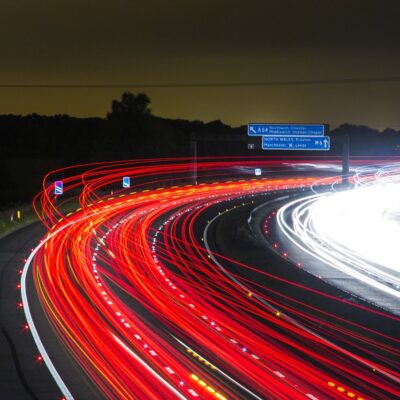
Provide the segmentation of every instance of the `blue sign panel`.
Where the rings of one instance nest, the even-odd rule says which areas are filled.
[[[324,136],[325,132],[325,125],[321,124],[264,124],[252,123],[248,125],[248,136],[290,136],[313,137],[317,137]]]
[[[328,151],[330,148],[330,137],[318,137],[314,138],[306,137],[286,137],[266,136],[262,136],[262,149],[265,150],[315,150]]]
[[[123,177],[123,179],[122,184],[123,188],[130,188],[130,177]]]
[[[63,181],[55,181],[54,186],[54,194],[57,195],[62,195],[63,193]]]

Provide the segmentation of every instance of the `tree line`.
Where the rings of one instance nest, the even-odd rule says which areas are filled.
[[[233,128],[219,121],[206,122],[177,119],[168,119],[153,115],[150,106],[152,100],[144,93],[135,94],[125,91],[120,99],[112,101],[110,110],[105,118],[77,118],[66,115],[44,116],[33,114],[25,116],[11,115],[0,115],[0,132],[1,136],[0,157],[0,171],[2,175],[0,182],[0,205],[12,202],[30,200],[32,196],[40,187],[41,178],[49,170],[72,164],[111,160],[156,157],[175,157],[191,155],[190,139],[192,134],[199,136],[210,133],[219,135],[228,134],[241,136],[246,136],[246,126]],[[364,126],[356,126],[345,124],[331,132],[331,136],[351,135],[351,154],[368,156],[381,155],[400,155],[400,132],[392,129],[387,129],[381,132]],[[214,143],[204,142],[199,145],[199,155],[244,155],[267,154],[260,151],[248,151],[245,142],[231,143]],[[330,154],[340,154],[340,148],[334,145]]]

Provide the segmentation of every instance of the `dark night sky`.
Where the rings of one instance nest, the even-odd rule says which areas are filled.
[[[400,76],[400,30],[398,1],[254,0],[155,0],[92,0],[35,0],[3,0],[0,9],[0,84],[117,84],[140,83],[144,84],[308,80]],[[220,119],[235,126],[251,121],[286,122],[328,122],[334,126],[343,122],[360,123],[380,128],[389,126],[400,129],[400,81],[395,82],[214,88],[158,88],[146,89],[126,88],[133,91],[143,90],[151,97],[154,114],[166,117],[209,120]],[[66,113],[79,116],[105,116],[112,99],[120,96],[123,89],[0,88],[0,113]]]

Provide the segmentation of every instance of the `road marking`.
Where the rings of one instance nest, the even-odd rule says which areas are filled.
[[[33,258],[41,247],[45,244],[47,244],[47,241],[58,233],[63,229],[72,224],[72,222],[60,228],[44,239],[31,253],[27,259],[23,269],[23,272],[21,276],[21,294],[23,307],[25,315],[29,328],[39,352],[43,359],[49,371],[53,378],[66,400],[74,400],[74,398],[59,374],[51,360],[41,340],[35,325],[30,311],[26,288],[26,278]]]
[[[155,377],[162,383],[173,393],[179,398],[183,400],[187,400],[187,398],[178,391],[169,383],[164,379],[134,352],[126,345],[123,341],[113,334],[112,335],[117,342],[134,358],[144,367]]]

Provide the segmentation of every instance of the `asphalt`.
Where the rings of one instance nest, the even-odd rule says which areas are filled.
[[[292,265],[299,262],[304,275],[309,274],[335,288],[339,290],[340,296],[344,299],[357,304],[363,304],[369,307],[398,316],[400,315],[400,307],[398,299],[388,294],[382,292],[332,267],[328,264],[303,251],[290,241],[279,228],[274,217],[269,223],[269,235],[265,236],[262,226],[267,216],[285,203],[287,199],[284,201],[264,202],[250,212],[251,218],[249,226],[253,236],[259,245],[269,252],[273,252],[281,258],[283,252],[287,252],[287,258]],[[279,248],[275,250],[272,245],[279,242]],[[294,194],[293,198],[301,197],[305,194]]]
[[[17,287],[20,278],[19,271],[24,265],[24,260],[29,254],[32,248],[36,247],[46,230],[40,223],[33,223],[14,231],[0,239],[0,384],[0,399],[11,400],[55,400],[62,399],[62,394],[44,363],[37,360],[39,353],[30,333],[23,328],[26,322],[23,310],[17,306],[21,299],[20,291]],[[94,400],[103,398],[84,373],[67,352],[62,343],[52,329],[37,297],[31,272],[27,278],[27,291],[30,304],[30,309],[40,336],[53,363],[68,387],[73,389],[72,393],[75,399]]]
[[[239,266],[233,262],[220,258],[218,260],[228,272],[247,279],[251,282],[258,282],[257,290],[280,302],[286,303],[277,293],[281,293],[289,298],[304,302],[338,317],[343,318],[343,326],[349,328],[344,321],[348,320],[367,328],[373,329],[390,336],[396,338],[400,328],[397,322],[363,310],[319,296],[307,291],[300,287],[293,286],[285,282],[262,275],[266,273],[278,277],[359,305],[378,311],[384,310],[360,299],[309,273],[305,269],[297,267],[295,263],[282,255],[286,248],[281,248],[277,251],[264,238],[250,230],[249,219],[252,211],[258,206],[269,201],[269,211],[276,209],[277,204],[273,201],[275,197],[281,197],[281,193],[272,194],[256,196],[248,206],[233,208],[232,205],[239,205],[237,200],[221,205],[221,216],[217,218],[209,229],[209,242],[211,250],[230,258],[230,259],[254,268],[250,270]],[[318,332],[323,333],[324,337],[349,350],[365,356],[360,350],[340,341],[336,335],[331,336],[329,330],[323,331],[317,323],[313,328]],[[366,335],[366,332],[353,326],[353,330]],[[333,318],[329,321],[333,324],[341,324]],[[371,332],[369,337],[382,340]],[[218,214],[218,210],[212,210],[214,215]],[[231,207],[229,212],[224,212],[227,207]],[[288,299],[286,304],[294,306]],[[399,361],[393,355],[393,362]],[[308,313],[313,312],[307,309]],[[302,307],[298,306],[303,311]]]
[[[35,246],[44,232],[44,228],[38,223],[33,223],[12,232],[0,239],[0,377],[0,398],[9,400],[56,399],[60,398],[60,393],[46,367],[36,360],[38,352],[30,334],[22,328],[26,322],[23,310],[18,307],[18,303],[21,301],[20,292],[17,286],[20,276],[18,271],[23,267],[25,258],[29,255],[30,249]]]
[[[31,399],[48,400],[61,399],[61,394],[44,364],[36,362],[37,350],[30,334],[22,329],[25,322],[23,310],[19,310],[20,293],[16,286],[19,281],[18,271],[24,264],[23,259],[29,255],[30,249],[36,246],[45,231],[41,224],[35,223],[22,228],[0,239],[0,399],[10,400]],[[211,248],[217,252],[258,269],[332,295],[364,305],[368,304],[325,282],[301,268],[297,268],[294,264],[274,251],[266,241],[252,232],[248,223],[251,212],[256,206],[271,200],[270,210],[274,210],[274,198],[284,194],[276,193],[267,195],[257,196],[245,206],[239,207],[221,215],[212,226],[209,233]],[[40,335],[45,341],[45,346],[55,366],[76,399],[83,400],[95,400],[104,398],[68,354],[48,323],[41,306],[36,296],[31,274],[28,274],[28,295],[31,302],[31,310]],[[362,311],[356,312],[351,307],[339,306],[335,302],[324,300],[324,309],[344,318],[350,318],[355,322],[395,337],[399,328],[397,324]],[[239,275],[259,283],[266,287],[300,300],[306,300],[313,305],[320,305],[321,299],[302,290],[278,281],[268,280],[257,272],[235,267],[233,263],[226,263],[226,268]],[[241,202],[236,200],[227,204],[223,204],[210,209],[210,215],[203,215],[204,220],[197,221],[198,237],[202,236],[206,220],[218,214],[218,206],[223,211],[227,206]],[[131,304],[139,313],[154,324],[160,332],[166,329],[151,317],[139,304]]]
[[[270,229],[273,234],[275,240],[284,244],[285,248],[288,253],[288,257],[301,263],[304,269],[315,276],[319,277],[331,285],[340,289],[349,294],[349,298],[366,300],[369,303],[395,315],[400,316],[400,303],[398,298],[373,287],[333,267],[327,263],[321,261],[304,251],[291,242],[279,228],[273,219]],[[267,214],[270,208],[268,204],[263,206],[260,206],[256,213],[252,213],[255,220],[253,226],[258,231],[260,236],[264,236],[260,229],[262,220]]]
[[[274,211],[283,202],[274,199],[283,196],[282,192],[270,195],[263,195],[257,196],[253,199],[254,203],[249,204],[245,207],[238,207],[227,213],[222,213],[220,217],[216,220],[212,230],[214,241],[214,250],[225,256],[254,267],[259,270],[306,286],[357,304],[362,305],[378,311],[385,311],[381,308],[376,306],[345,291],[307,271],[303,263],[300,268],[295,265],[297,258],[290,258],[290,250],[284,245],[276,250],[271,247],[277,238],[273,234],[268,242],[260,230],[256,232],[250,227],[260,224],[268,213]],[[285,293],[295,295],[301,298],[305,295],[303,289],[299,290],[279,281],[274,282],[268,279],[268,286],[284,289]],[[254,278],[256,282],[260,282],[260,278],[255,271],[253,275],[242,268],[238,268],[231,264],[230,268],[239,274],[244,274],[249,278]],[[249,218],[255,208],[267,202],[268,203],[261,212],[262,217],[255,219],[253,213],[253,220],[249,225]],[[385,328],[375,319],[370,321],[370,325],[376,325],[381,329]],[[389,329],[388,333],[394,334],[398,331]],[[399,326],[390,324],[391,328],[399,329]],[[281,256],[285,252],[289,253],[287,257]],[[296,197],[299,193],[292,193],[291,196]],[[220,208],[225,209],[227,205],[223,204]]]

